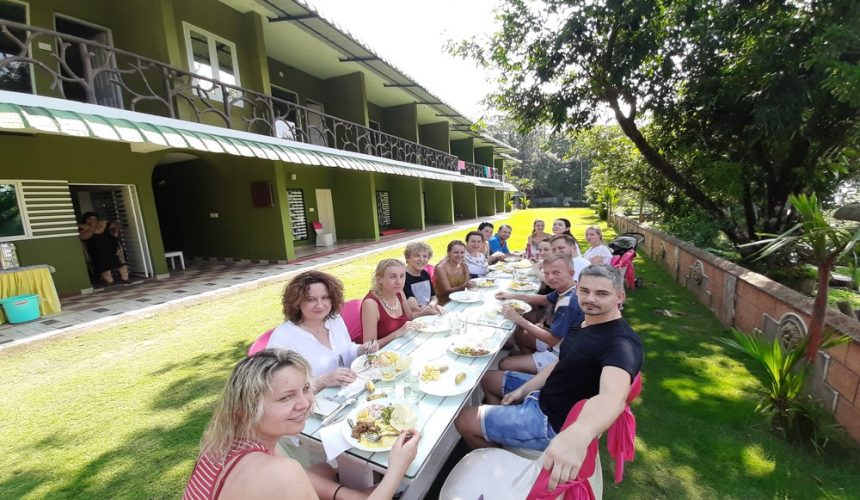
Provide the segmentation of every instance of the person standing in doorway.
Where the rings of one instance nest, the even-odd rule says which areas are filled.
[[[129,283],[129,273],[124,251],[119,241],[120,233],[120,225],[116,222],[101,221],[95,212],[87,212],[81,216],[79,227],[79,237],[83,241],[91,262],[94,276],[96,274],[104,285],[114,285],[113,271],[117,272],[122,283]]]

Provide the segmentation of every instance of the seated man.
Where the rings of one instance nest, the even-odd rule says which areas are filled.
[[[506,242],[511,237],[512,229],[510,225],[501,225],[497,233],[488,242],[490,255],[502,253],[507,255],[511,253]]]
[[[558,360],[557,346],[573,325],[578,325],[583,320],[583,314],[575,300],[571,303],[575,286],[571,261],[565,256],[555,255],[545,258],[543,264],[544,281],[554,290],[547,295],[531,295],[500,292],[495,295],[499,300],[516,299],[523,300],[535,306],[554,306],[552,320],[548,331],[544,327],[531,323],[509,307],[502,308],[504,317],[512,321],[519,327],[515,334],[515,341],[524,354],[510,356],[501,360],[499,368],[504,371],[514,371],[534,374]]]
[[[559,234],[550,238],[550,242],[553,255],[563,255],[572,260],[574,271],[574,280],[578,281],[580,272],[586,267],[591,265],[590,261],[582,257],[579,253],[576,241],[572,236],[565,234]]]
[[[548,366],[534,376],[513,372],[491,371],[481,381],[489,403],[500,403],[462,409],[454,423],[467,444],[473,448],[507,446],[544,450],[552,443],[551,451],[559,457],[559,447],[570,444],[571,450],[563,450],[566,462],[576,462],[568,456],[583,457],[588,444],[614,422],[623,410],[630,386],[643,363],[642,342],[622,317],[619,309],[625,298],[623,279],[616,269],[605,265],[593,265],[582,271],[576,292],[579,305],[586,317],[580,326],[572,328],[562,344],[559,361]],[[554,440],[572,407],[583,399],[589,399],[576,424],[572,425]]]

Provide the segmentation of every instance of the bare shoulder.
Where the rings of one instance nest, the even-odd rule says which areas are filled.
[[[234,498],[278,498],[313,499],[317,498],[312,485],[306,473],[300,464],[291,458],[283,456],[274,456],[261,453],[251,453],[241,459],[225,482],[221,497],[225,499]]]

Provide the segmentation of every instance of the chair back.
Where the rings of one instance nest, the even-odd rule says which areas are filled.
[[[361,319],[361,307],[362,299],[354,299],[345,302],[341,310],[340,314],[346,325],[350,335],[351,340],[356,343],[362,343],[363,337],[363,331]]]
[[[425,272],[426,271],[427,271],[430,277],[432,283],[435,285],[435,266],[428,264],[424,267]]]
[[[248,352],[248,356],[251,356],[262,350],[267,346],[274,329],[270,329],[261,335],[253,342],[249,348]]]

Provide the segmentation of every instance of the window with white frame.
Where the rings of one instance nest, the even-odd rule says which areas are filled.
[[[27,224],[25,223],[23,199],[20,183],[8,181],[0,181],[0,239],[6,240],[23,238],[28,236],[27,229]]]
[[[240,86],[240,84],[236,44],[187,23],[183,23],[186,46],[189,60],[189,67],[192,72],[200,75],[229,85]],[[222,101],[221,87],[208,80],[198,79],[193,82],[197,87],[196,92],[199,97]],[[231,89],[228,93],[232,105],[242,106],[241,92]]]

